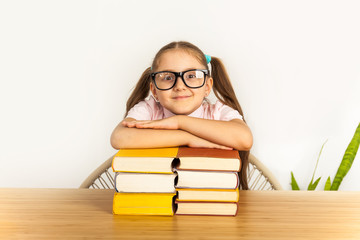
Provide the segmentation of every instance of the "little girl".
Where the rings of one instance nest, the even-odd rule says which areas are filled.
[[[173,42],[163,47],[156,55],[151,66],[145,70],[127,102],[125,118],[114,130],[111,137],[111,143],[114,148],[149,148],[183,146],[228,149],[234,149],[239,150],[242,161],[242,168],[240,174],[240,185],[242,189],[248,189],[246,171],[248,163],[248,156],[252,143],[252,134],[245,122],[242,111],[235,94],[226,71],[220,59],[206,55],[197,47],[190,43],[182,42]],[[206,99],[212,89],[219,100],[214,104],[209,103]],[[149,90],[152,94],[148,100]]]

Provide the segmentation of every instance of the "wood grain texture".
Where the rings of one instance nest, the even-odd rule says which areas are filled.
[[[168,217],[146,216],[113,216],[112,211],[112,203],[114,190],[84,189],[0,189],[0,239],[162,239],[360,239],[360,192],[338,192],[262,191],[240,191],[239,209],[237,217],[181,216]]]

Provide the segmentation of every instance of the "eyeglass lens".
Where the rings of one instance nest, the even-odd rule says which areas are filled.
[[[191,88],[195,88],[200,87],[204,84],[205,76],[204,72],[203,72],[199,70],[193,70],[185,72],[182,76],[182,78],[187,86]],[[155,76],[155,80],[156,86],[160,89],[168,89],[172,88],[175,84],[176,78],[177,78],[176,74],[175,74],[171,72],[160,72],[162,73],[157,73]]]

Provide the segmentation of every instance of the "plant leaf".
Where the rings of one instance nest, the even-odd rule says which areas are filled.
[[[313,175],[310,183],[309,186],[309,188],[311,184],[312,185],[314,180],[315,174],[318,164],[321,154],[325,144],[326,144],[328,140],[326,140],[323,144],[319,153],[317,160],[316,165],[314,169]]]
[[[321,178],[320,176],[313,184],[312,181],[309,185],[307,190],[308,190],[312,191],[315,190]]]
[[[292,171],[291,172],[291,184],[292,190],[300,190],[300,189],[296,181]]]
[[[343,179],[344,178],[351,167],[356,154],[359,147],[360,141],[360,122],[354,134],[354,135],[346,150],[340,165],[335,176],[332,184],[330,190],[338,190],[339,187]]]
[[[329,176],[325,184],[324,190],[327,191],[329,191],[331,187],[331,181],[330,176]]]
[[[314,181],[315,174],[319,161],[321,154],[325,144],[326,144],[328,140],[326,140],[323,144],[319,153],[316,164],[314,170],[311,181],[310,182],[308,186],[308,189],[306,190],[315,190],[321,178],[320,176],[315,182],[314,184],[313,180]]]

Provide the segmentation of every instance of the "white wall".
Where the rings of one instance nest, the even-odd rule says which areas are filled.
[[[125,104],[132,88],[144,69],[149,66],[155,53],[164,45],[173,40],[187,40],[197,45],[208,54],[222,58],[227,68],[254,136],[254,145],[252,151],[276,176],[285,189],[289,189],[290,171],[294,171],[300,186],[305,188],[310,180],[317,156],[324,141],[328,139],[319,164],[317,176],[324,176],[319,189],[323,188],[325,177],[333,177],[349,142],[360,120],[360,30],[360,3],[356,1],[210,1],[206,0],[173,2],[164,0],[148,1],[46,1],[35,0],[31,1],[0,1],[0,114],[0,187],[78,187],[90,172],[116,151],[110,147],[109,139],[112,130],[123,117]],[[350,171],[341,186],[341,190],[360,190],[360,158],[358,154]]]

